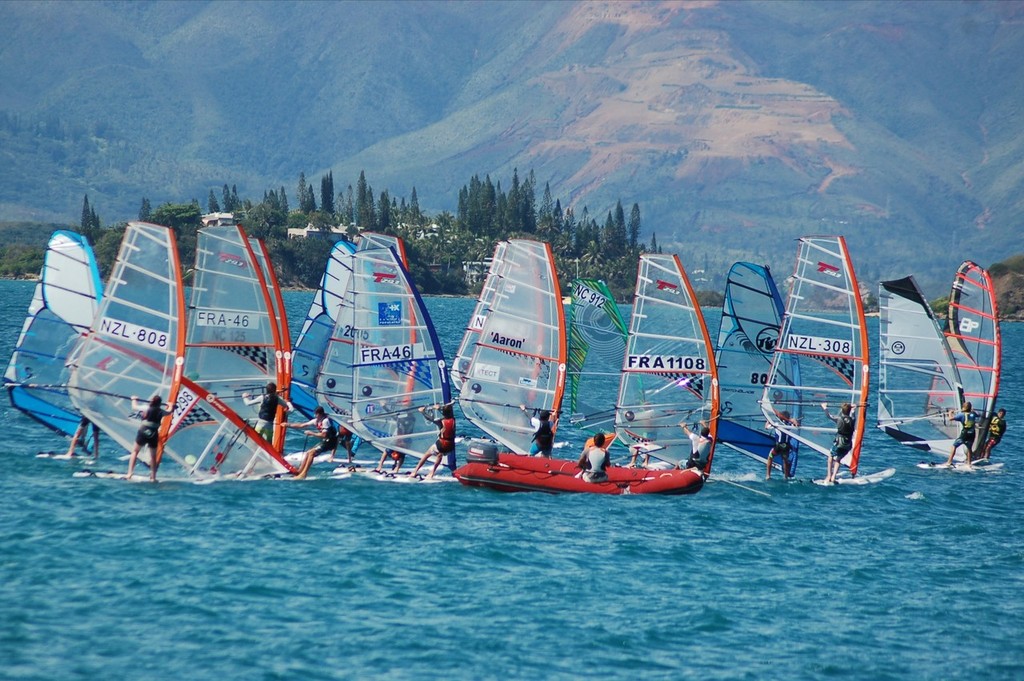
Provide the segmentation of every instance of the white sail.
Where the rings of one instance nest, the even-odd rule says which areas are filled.
[[[459,402],[464,414],[472,423],[517,454],[529,452],[534,431],[529,416],[548,409],[554,418],[560,409],[565,380],[566,346],[565,320],[558,281],[550,246],[543,242],[515,239],[508,242],[504,254],[505,269],[496,290],[471,358],[469,374],[462,385]]]
[[[351,374],[353,385],[351,426],[354,432],[377,447],[417,455],[426,451],[437,438],[437,427],[420,415],[419,408],[447,404],[451,400],[445,361],[427,309],[407,272],[391,248],[357,251],[354,261],[353,285],[354,327]]]
[[[132,396],[145,400],[158,395],[167,402],[184,366],[184,320],[181,274],[174,234],[170,228],[141,222],[130,222],[127,228],[103,298],[89,332],[80,345],[73,363],[68,386],[69,394],[75,406],[107,435],[125,449],[132,449],[140,422],[132,407]]]
[[[453,360],[451,370],[451,381],[456,391],[460,391],[465,378],[469,374],[470,364],[475,345],[486,320],[486,315],[491,305],[498,284],[501,280],[503,264],[503,257],[507,242],[501,241],[496,246],[488,272],[473,312]]]
[[[185,374],[238,414],[254,420],[253,407],[246,404],[244,395],[262,395],[268,381],[278,382],[279,328],[264,276],[264,270],[251,247],[249,240],[240,226],[216,226],[202,229],[198,232],[194,275],[187,321]]]
[[[959,410],[963,399],[963,390],[953,356],[935,316],[913,278],[909,277],[879,283],[880,319],[879,323],[880,345],[877,426],[902,444],[925,450],[936,450],[944,455],[949,452],[960,427],[946,416],[949,410]]]
[[[616,408],[615,426],[620,439],[629,445],[642,444],[657,446],[654,457],[673,463],[687,460],[691,453],[691,442],[679,424],[685,422],[692,431],[700,430],[699,422],[704,421],[715,439],[719,406],[719,388],[713,346],[694,292],[677,255],[645,254],[640,256],[632,313]]]
[[[955,359],[964,390],[964,399],[971,402],[974,409],[986,420],[995,413],[995,405],[999,390],[1001,366],[1002,344],[995,290],[988,271],[969,260],[960,265],[955,276],[951,291],[945,334]]]
[[[831,414],[837,413],[842,403],[851,403],[856,424],[852,448],[844,463],[856,475],[865,423],[869,377],[869,355],[865,318],[859,288],[844,238],[840,236],[818,236],[800,238],[797,262],[781,331],[762,398],[762,411],[768,421],[817,452],[829,455],[837,428],[819,405],[827,402]],[[801,415],[798,427],[783,421],[778,414],[784,411]],[[789,373],[794,360],[799,360],[800,378],[797,386]]]

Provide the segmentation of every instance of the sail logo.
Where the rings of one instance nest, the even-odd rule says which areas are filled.
[[[473,377],[492,381],[498,381],[500,378],[500,367],[498,366],[477,362],[472,365],[472,373]]]
[[[221,252],[218,256],[219,261],[226,264],[232,265],[239,268],[246,268],[246,261],[240,256],[236,254]]]
[[[470,329],[478,332],[482,330],[486,321],[486,315],[478,314],[471,319]]]
[[[776,347],[779,331],[778,327],[764,327],[757,335],[755,341],[756,346],[761,353],[766,354],[771,354]]]
[[[892,344],[891,349],[892,353],[896,355],[902,355],[906,350],[905,344],[901,341],[897,341]]]
[[[382,283],[393,284],[397,283],[397,276],[395,273],[375,272],[373,274],[374,283],[380,284]]]
[[[403,318],[401,301],[395,301],[393,302],[382,302],[378,303],[378,326],[401,326]]]
[[[819,261],[817,268],[818,272],[838,279],[841,278],[840,269],[836,266]]]
[[[674,284],[658,279],[656,283],[657,290],[662,291],[666,291],[670,293],[677,294],[679,293],[678,286]]]
[[[495,331],[491,335],[490,341],[492,344],[515,349],[522,349],[524,343],[524,339],[512,338]]]
[[[965,317],[960,320],[958,327],[961,333],[971,333],[980,327],[980,323],[969,317]]]

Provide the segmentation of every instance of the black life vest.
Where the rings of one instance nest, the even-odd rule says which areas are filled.
[[[551,421],[542,421],[532,439],[537,443],[539,449],[543,450],[552,449],[554,435],[552,429]]]
[[[279,404],[278,396],[275,394],[266,394],[263,399],[258,414],[258,418],[264,421],[271,422],[275,420]]]

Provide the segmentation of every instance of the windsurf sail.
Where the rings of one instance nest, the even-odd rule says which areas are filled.
[[[503,259],[505,266],[471,357],[469,374],[462,385],[459,402],[464,414],[473,424],[517,454],[528,453],[534,430],[529,416],[547,409],[555,420],[559,412],[564,389],[567,351],[564,312],[553,256],[549,244],[530,240],[512,239],[506,246]]]
[[[173,231],[169,228],[142,222],[129,223],[104,297],[90,331],[75,354],[68,391],[76,407],[123,448],[132,449],[140,418],[133,408],[134,398],[168,395],[173,414],[161,424],[156,460],[167,457],[178,465],[161,469],[161,478],[206,479],[229,476],[235,478],[293,471],[266,443],[225,404],[183,375],[185,363],[185,309],[180,265]]]
[[[102,295],[102,285],[95,257],[85,238],[77,233],[61,230],[53,233],[44,254],[44,262],[22,330],[4,376],[4,381],[12,405],[33,419],[57,432],[71,436],[76,430],[81,417],[67,394],[68,371],[66,365],[69,356],[82,335],[90,329]]]
[[[842,236],[815,236],[800,238],[797,262],[780,335],[762,397],[762,410],[768,421],[815,451],[828,456],[836,433],[836,426],[826,415],[820,404],[827,403],[832,414],[836,413],[843,402],[851,404],[856,423],[851,450],[843,462],[854,476],[857,472],[864,430],[869,381],[869,352],[865,319],[860,291],[845,240]],[[799,425],[785,422],[779,416],[784,411],[802,416]],[[800,380],[795,384],[789,373],[794,360],[799,360]]]
[[[701,421],[705,421],[713,440],[717,438],[719,403],[719,387],[713,346],[696,296],[678,256],[669,254],[642,254],[640,258],[626,350],[621,375],[614,424],[620,440],[629,445],[646,445],[651,448],[652,456],[671,463],[685,462],[691,454],[691,443],[680,424],[685,423],[694,431],[699,430]],[[705,473],[710,471],[713,449],[709,454]]]
[[[965,261],[959,267],[953,281],[947,315],[946,338],[955,359],[964,392],[963,399],[970,402],[986,423],[994,413],[999,389],[1001,366],[1001,337],[995,291],[989,273],[985,269],[970,261]]]
[[[275,370],[279,395],[289,401],[292,369],[292,346],[286,311],[280,286],[265,244],[262,239],[250,237],[250,245],[262,272],[271,304],[271,315],[277,326],[277,332],[274,339],[275,345]],[[275,427],[273,442],[276,450],[281,452],[284,441],[284,420],[280,419]]]
[[[251,400],[263,394],[265,384],[278,381],[278,370],[284,359],[276,356],[281,349],[280,328],[274,314],[274,304],[266,284],[264,270],[242,228],[236,225],[203,228],[198,232],[194,276],[187,322],[185,375],[215,396],[228,408],[250,420],[255,419],[254,407],[246,404],[246,394]]]
[[[418,409],[451,403],[447,372],[440,344],[426,307],[407,271],[392,248],[356,251],[352,284],[354,312],[351,377],[353,387],[351,425],[354,432],[380,449],[389,449],[418,456],[425,452],[437,438],[437,427],[422,416]]]
[[[329,256],[318,289],[315,294],[293,350],[290,400],[295,407],[309,418],[312,418],[317,405],[316,388],[317,376],[325,357],[329,340],[334,330],[342,302],[347,294],[352,272],[352,260],[355,247],[351,242],[339,241],[334,246]]]
[[[140,421],[132,406],[133,396],[146,401],[157,394],[171,404],[172,389],[180,380],[184,364],[184,321],[184,303],[181,282],[181,273],[174,233],[170,228],[142,222],[129,222],[103,298],[89,332],[82,340],[73,358],[68,386],[69,395],[77,408],[115,442],[128,450],[132,449]],[[167,421],[162,427],[161,437],[166,436]]]
[[[356,250],[358,251],[369,250],[379,248],[389,248],[393,250],[402,266],[408,269],[409,265],[403,239],[397,236],[372,232],[361,232]]]
[[[498,284],[501,280],[503,264],[503,257],[507,242],[502,241],[497,244],[491,260],[490,267],[473,312],[456,353],[451,368],[451,382],[456,391],[460,391],[466,377],[469,373],[469,369],[474,347],[484,323]]]
[[[945,455],[950,450],[960,427],[948,418],[947,411],[958,411],[965,397],[954,358],[932,310],[912,276],[879,282],[880,318],[879,322],[880,346],[877,426],[902,444],[925,450],[936,450]]]
[[[719,442],[764,464],[775,443],[775,437],[765,429],[765,419],[760,406],[763,388],[768,379],[774,351],[778,340],[784,309],[782,298],[768,267],[744,262],[736,262],[727,276],[721,322],[715,355],[720,385],[721,413],[718,431]],[[793,384],[799,383],[799,359],[795,355],[787,357],[791,365],[782,375]],[[793,442],[789,469],[792,476],[795,472],[797,443]],[[800,413],[790,413],[791,418],[799,420]],[[776,459],[775,465],[781,468],[783,464]]]
[[[572,285],[568,340],[567,382],[569,386],[571,423],[592,433],[601,432],[610,433],[614,430],[615,410],[613,399],[617,389],[626,348],[627,326],[609,289],[603,281],[591,279],[577,279]]]

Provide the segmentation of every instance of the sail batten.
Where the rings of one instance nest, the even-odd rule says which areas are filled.
[[[691,444],[680,424],[681,420],[697,431],[702,420],[706,423],[713,439],[717,437],[719,404],[719,385],[713,349],[704,319],[693,290],[678,257],[674,255],[644,254],[639,259],[637,281],[615,413],[616,431],[624,443],[657,445],[656,457],[672,463],[684,462],[691,454]],[[713,448],[704,471],[709,473]]]
[[[800,238],[796,267],[778,341],[774,349],[772,364],[762,394],[761,409],[768,422],[813,450],[827,456],[831,449],[836,427],[819,405],[826,402],[832,412],[837,412],[842,403],[850,403],[856,421],[850,453],[843,459],[853,476],[857,472],[865,423],[870,366],[865,317],[859,288],[844,237],[838,236],[817,236]],[[794,360],[799,360],[799,380],[791,374]],[[783,418],[782,411],[789,411],[791,420]]]
[[[459,398],[460,405],[467,418],[483,431],[516,453],[526,453],[530,449],[533,429],[530,425],[531,413],[547,410],[556,418],[561,406],[565,380],[567,351],[564,312],[552,253],[549,244],[536,241],[513,239],[505,246],[500,263],[502,272],[468,364],[468,373],[464,376]],[[523,325],[524,317],[531,321]]]

